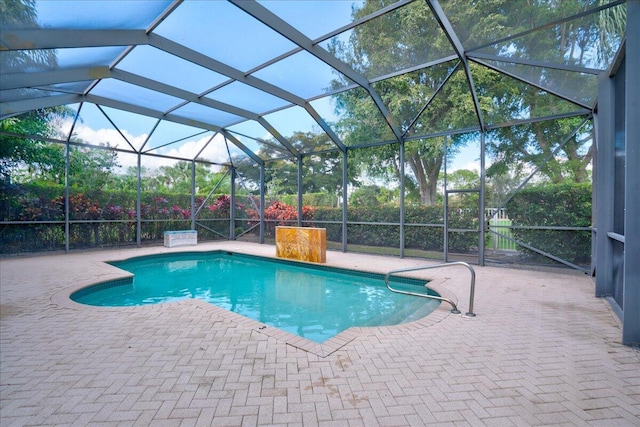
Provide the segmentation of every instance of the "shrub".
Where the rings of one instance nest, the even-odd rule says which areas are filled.
[[[304,193],[303,196],[303,206],[319,207],[322,206],[332,207],[337,205],[338,196],[334,194],[320,193]],[[281,202],[291,205],[296,206],[298,201],[297,195],[280,195],[278,197]]]
[[[269,237],[275,237],[275,226],[292,226],[298,219],[298,212],[295,207],[279,201],[275,201],[265,208],[264,213],[265,223],[265,235]],[[312,221],[316,210],[317,209],[309,206],[302,206],[302,220],[307,221]],[[248,209],[247,212],[250,217],[254,220],[259,220],[259,213],[252,209]],[[313,226],[313,224],[306,223],[309,226]]]
[[[397,248],[400,242],[399,209],[396,205],[378,206],[374,209],[349,207],[347,214],[348,222],[370,222],[387,223],[383,225],[363,224],[348,224],[348,235],[349,243],[376,246],[392,247]],[[406,208],[405,215],[405,247],[412,249],[431,250],[442,251],[444,243],[443,230],[444,219],[442,206],[414,206]],[[341,241],[342,232],[341,224],[323,224],[322,221],[342,221],[342,208],[316,208],[315,219],[319,226],[327,227],[327,239],[334,241]],[[449,237],[449,249],[458,252],[466,252],[478,247],[478,233],[451,233]],[[450,216],[449,220],[451,228],[468,229],[477,229],[478,223],[475,213],[465,210],[461,210]]]
[[[509,217],[513,222],[513,226],[550,226],[591,227],[592,188],[590,184],[563,183],[563,184],[537,186],[523,189],[506,206]],[[514,228],[512,232],[515,239],[558,257],[578,265],[586,265],[590,264],[591,246],[591,231],[532,230]],[[527,254],[531,259],[540,262],[554,262],[532,251],[522,248],[523,253]]]
[[[113,222],[91,222],[70,224],[70,243],[72,247],[109,246],[136,242],[136,191],[104,191],[87,194],[71,188],[69,194],[70,219],[74,221],[108,220]],[[514,226],[566,226],[591,227],[591,186],[587,184],[567,184],[537,186],[523,189],[505,207]],[[0,196],[0,212],[4,221],[63,221],[65,217],[64,187],[58,184],[36,183],[25,185],[9,185],[4,182]],[[400,243],[399,206],[387,204],[373,208],[349,206],[347,213],[348,224],[348,243],[355,244],[398,248]],[[142,232],[141,239],[145,241],[161,240],[163,230],[190,228],[191,198],[189,194],[167,194],[146,192],[141,194]],[[591,231],[528,230],[515,228],[512,233],[515,239],[578,265],[589,265],[591,250]],[[405,248],[432,251],[444,251],[443,207],[409,206],[405,210]],[[6,226],[0,234],[0,253],[12,253],[64,247],[64,224],[21,224]],[[306,225],[326,227],[328,241],[342,242],[342,207],[310,206],[305,204],[301,211]],[[198,214],[198,220],[222,235],[228,235],[231,204],[229,195],[212,195]],[[274,237],[276,225],[293,225],[298,219],[298,208],[282,201],[275,201],[265,208],[266,236]],[[451,228],[478,230],[477,212],[461,207],[450,209],[449,224]],[[237,232],[256,224],[259,214],[252,206],[256,206],[256,200],[247,198],[247,204],[236,203],[235,210]],[[464,252],[476,250],[479,236],[474,232],[460,233],[452,231],[449,235],[449,251]],[[549,262],[547,259],[531,251],[520,248],[531,260]],[[216,234],[203,227],[199,230],[203,238],[219,238]],[[322,197],[305,195],[310,202],[321,203]],[[197,208],[203,203],[204,197],[200,196],[195,200]],[[360,222],[381,224],[355,224]]]

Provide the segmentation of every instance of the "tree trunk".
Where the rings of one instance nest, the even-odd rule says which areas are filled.
[[[531,156],[534,158],[533,163],[541,168],[542,173],[548,176],[552,183],[557,184],[564,182],[564,177],[562,174],[562,168],[554,154],[545,164],[540,162],[540,160],[535,160],[535,156]],[[541,151],[543,154],[542,158],[553,153],[553,144],[545,134],[543,125],[535,122],[532,126],[533,131]]]
[[[437,179],[439,172],[439,168],[435,174],[431,174],[428,183],[428,195],[429,199],[423,204],[426,206],[432,206],[436,204],[437,198]]]
[[[580,183],[586,182],[588,178],[587,167],[591,161],[593,153],[593,143],[590,147],[587,153],[582,157],[578,152],[579,145],[575,144],[574,141],[571,141],[565,145],[564,150],[568,160],[568,164],[575,182]]]
[[[416,178],[420,195],[420,203],[425,206],[431,206],[435,205],[437,198],[437,180],[442,164],[442,158],[430,159],[425,159],[419,154],[406,156],[408,163]]]

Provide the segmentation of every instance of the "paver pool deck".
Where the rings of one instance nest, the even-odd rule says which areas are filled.
[[[170,249],[157,247],[0,259],[0,426],[243,426],[266,425],[291,426],[520,426],[547,425],[640,426],[640,350],[622,345],[620,323],[606,300],[594,297],[594,283],[588,275],[576,272],[557,273],[476,266],[475,318],[451,314],[445,305],[418,322],[390,327],[353,328],[328,345],[315,346],[198,300],[140,307],[107,308],[83,306],[67,298],[74,289],[122,276],[121,271],[103,262],[154,253],[220,249],[274,257],[275,246],[239,242],[225,242]],[[329,251],[327,265],[380,272],[436,262]],[[433,280],[433,287],[455,300],[464,314],[469,304],[469,272],[462,267],[413,273]]]

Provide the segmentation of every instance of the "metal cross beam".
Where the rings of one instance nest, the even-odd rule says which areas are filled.
[[[448,39],[454,48],[463,65],[466,76],[471,92],[477,118],[480,125],[481,129],[485,129],[485,123],[478,99],[472,75],[469,66],[468,60],[466,56],[464,48],[453,28],[450,22],[446,16],[438,0],[425,0]]]
[[[390,114],[378,93],[373,88],[367,79],[325,50],[318,46],[313,44],[312,40],[300,32],[288,23],[255,1],[235,0],[228,0],[233,4],[245,12],[269,27],[300,47],[355,82],[367,91],[386,120],[388,125],[392,130],[398,141],[402,141],[402,133],[393,122]]]
[[[166,114],[160,111],[123,102],[90,94],[84,97],[83,101],[114,108],[125,111],[169,121],[192,127],[196,127],[221,133],[225,130],[218,126],[208,123],[186,118],[171,114]],[[234,140],[234,144],[256,162],[262,164],[263,160],[238,140]]]
[[[150,34],[150,45],[186,60],[245,84],[290,102],[305,109],[325,131],[329,128],[323,120],[319,121],[317,119],[319,116],[315,110],[306,100],[267,82],[247,74],[228,65],[158,35]],[[332,132],[328,134],[334,143],[338,146],[342,145],[340,139]]]

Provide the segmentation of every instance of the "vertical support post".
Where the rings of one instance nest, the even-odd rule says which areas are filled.
[[[596,129],[596,145],[594,167],[596,202],[594,206],[596,222],[596,271],[595,294],[599,297],[603,297],[613,295],[613,249],[608,233],[614,231],[614,192],[615,181],[614,177],[615,167],[615,98],[614,81],[606,74],[599,77],[598,98],[598,112],[593,116]]]
[[[192,160],[191,177],[191,230],[195,230],[196,212],[195,204],[196,186],[196,164],[195,160]]]
[[[297,226],[300,227],[302,226],[302,215],[303,211],[302,207],[303,203],[303,179],[302,175],[303,159],[302,155],[297,156]]]
[[[265,209],[265,167],[264,163],[260,165],[260,181],[259,185],[260,193],[260,207],[259,211],[260,221],[259,229],[260,239],[260,244],[264,244],[265,236],[265,219],[264,215]]]
[[[444,197],[443,205],[444,213],[444,223],[443,242],[444,246],[443,250],[444,262],[448,262],[448,203],[447,180],[447,143],[446,136],[443,136],[443,145],[444,155],[443,153],[444,176],[443,180],[444,192],[443,191]]]
[[[137,157],[137,186],[136,209],[136,245],[139,249],[141,246],[141,154],[142,153],[138,152]]]
[[[69,253],[70,249],[70,223],[69,225],[70,218],[69,187],[70,160],[70,150],[69,139],[67,139],[65,146],[65,253]]]
[[[626,45],[626,76],[625,111],[626,136],[625,201],[624,234],[625,238],[624,273],[623,330],[623,344],[630,345],[640,343],[640,262],[640,220],[640,199],[637,194],[638,185],[640,181],[640,126],[638,115],[640,108],[640,80],[634,77],[640,73],[640,2],[630,0],[627,4]]]
[[[402,140],[399,147],[400,177],[400,189],[399,187],[400,195],[400,216],[399,220],[400,224],[400,258],[404,258],[405,246],[405,144],[404,140]]]
[[[235,234],[235,215],[236,197],[235,193],[236,179],[236,169],[232,165],[231,170],[230,181],[231,179],[230,188],[230,215],[229,224],[230,228],[229,233],[229,239],[234,241],[236,237]]]
[[[597,166],[596,167],[597,159],[597,136],[598,126],[596,117],[598,112],[593,111],[593,125],[591,134],[592,140],[592,189],[591,200],[592,204],[591,221],[592,226],[591,237],[591,269],[590,271],[595,283],[595,277],[597,253],[596,249],[597,247],[597,214],[596,216],[598,199],[596,190],[596,186],[598,181]]]
[[[485,215],[485,182],[486,178],[485,163],[485,130],[482,128],[480,135],[480,181],[479,204],[479,211],[478,215],[479,221],[479,259],[478,261],[480,266],[485,266],[485,251],[486,231],[487,227]]]
[[[342,197],[343,198],[342,205],[342,251],[347,252],[348,231],[347,227],[348,207],[348,152],[346,148],[343,152],[342,171],[342,186],[343,190]]]
[[[64,224],[65,222],[65,253],[69,253],[70,249],[70,203],[69,199],[70,191],[69,193],[70,177],[70,141],[84,103],[81,103],[75,115],[72,126],[67,135],[65,142],[65,162],[64,179],[65,219]]]

